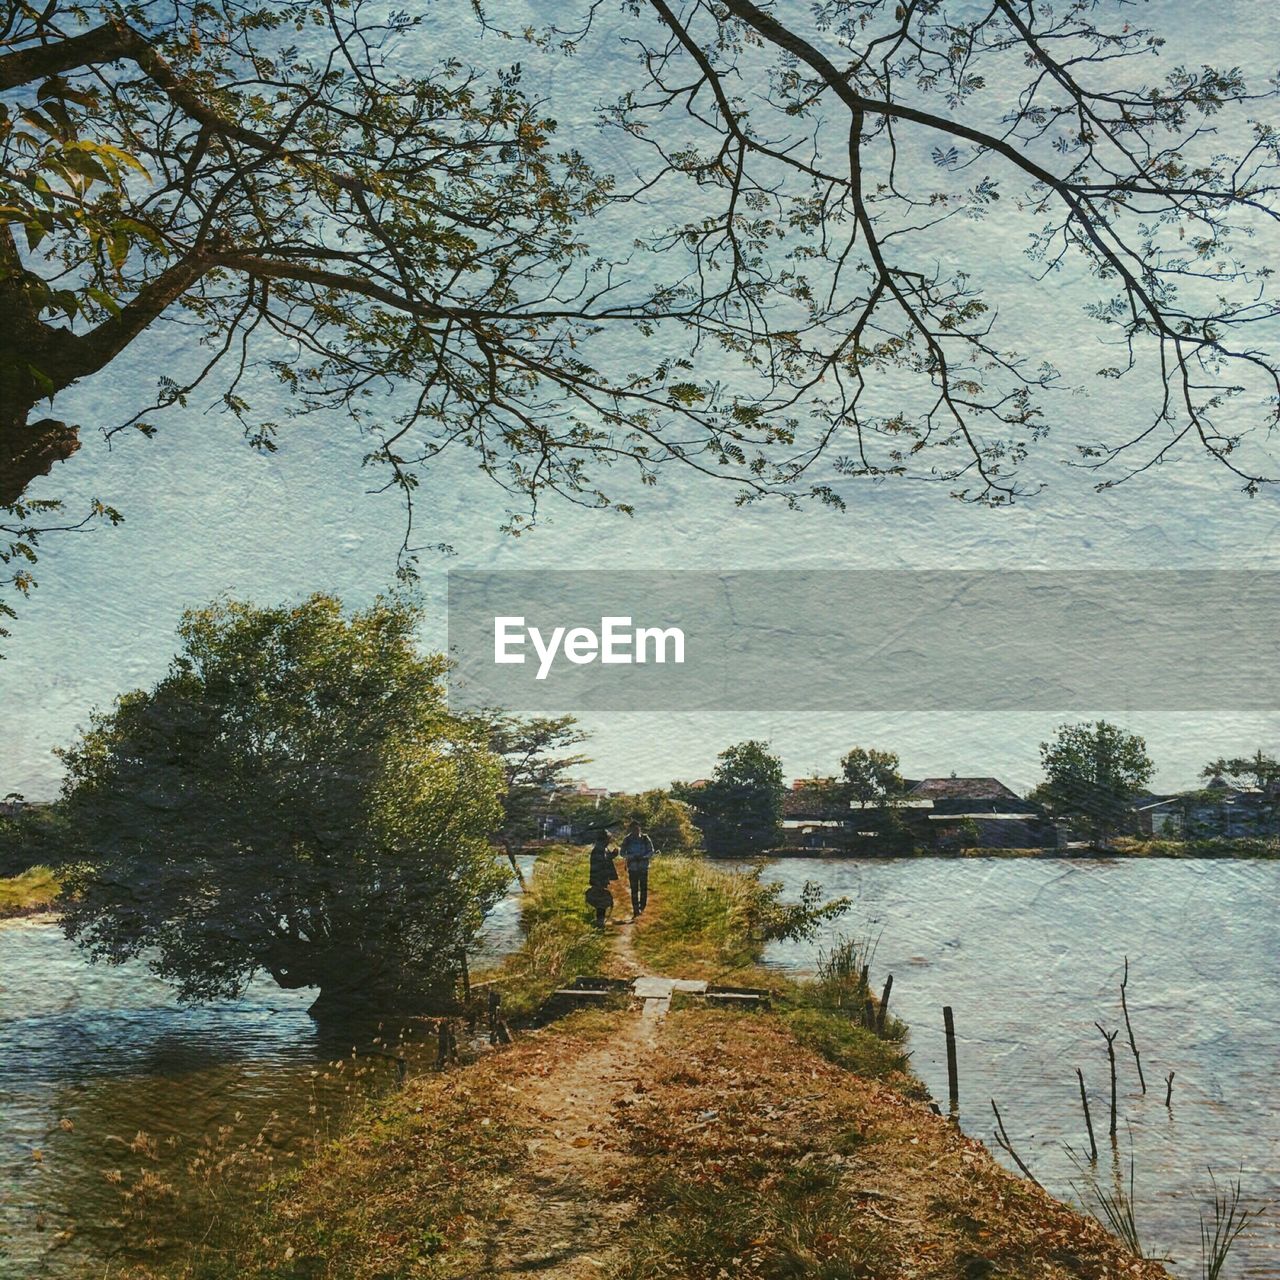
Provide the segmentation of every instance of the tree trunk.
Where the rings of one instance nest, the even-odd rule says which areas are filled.
[[[308,1014],[318,1022],[347,1022],[377,1016],[368,990],[357,985],[343,984],[322,986],[317,997],[308,1008]]]
[[[33,480],[49,473],[55,463],[69,459],[80,447],[78,428],[50,418],[28,421],[31,405],[16,404],[10,399],[0,411],[0,507],[11,506],[17,503]]]
[[[46,304],[44,282],[21,266],[8,228],[0,227],[0,508],[18,502],[32,480],[49,472],[55,462],[67,460],[79,447],[78,428],[49,418],[29,421],[36,406],[78,380],[100,371],[133,342],[163,311],[183,295],[216,261],[197,247],[140,287],[132,300],[90,331],[78,335],[69,328],[47,324],[39,318]]]
[[[0,239],[0,508],[16,504],[34,478],[48,473],[56,462],[66,460],[79,448],[78,429],[47,417],[31,421],[35,407],[61,387],[52,370],[63,361],[68,343],[75,341],[69,331],[44,324],[39,318],[39,281],[21,267],[7,227]]]

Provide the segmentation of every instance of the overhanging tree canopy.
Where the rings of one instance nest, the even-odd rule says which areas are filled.
[[[25,495],[29,481],[78,448],[78,430],[42,410],[44,399],[105,368],[162,314],[190,323],[208,358],[192,376],[162,378],[156,406],[212,394],[268,449],[280,424],[255,411],[247,364],[264,362],[295,395],[296,408],[355,421],[410,502],[421,470],[447,448],[472,448],[482,469],[520,499],[508,525],[521,528],[548,490],[589,505],[628,505],[604,488],[601,465],[629,459],[649,481],[665,461],[736,479],[745,497],[810,495],[839,504],[842,477],[915,476],[986,503],[1012,500],[1031,445],[1070,410],[1045,398],[1058,375],[1032,348],[1079,348],[1078,329],[1037,342],[1000,324],[997,284],[1027,248],[1049,287],[1075,269],[1097,279],[1085,322],[1112,344],[1099,362],[1103,376],[1149,378],[1151,414],[1141,422],[1072,424],[1068,448],[1110,485],[1194,442],[1250,492],[1270,478],[1278,390],[1269,255],[1277,217],[1274,85],[1252,86],[1238,69],[1160,65],[1161,39],[1129,4],[843,0],[802,8],[737,0],[598,0],[564,8],[565,35],[529,33],[536,45],[601,40],[638,56],[606,118],[626,134],[617,183],[555,137],[554,122],[522,93],[518,69],[476,71],[410,36],[443,9],[406,17],[354,0],[258,5],[249,0],[157,0],[127,5],[9,0],[1,7],[0,238],[0,505],[17,506],[9,537],[28,552],[42,512]],[[940,254],[941,239],[1004,204],[1018,208],[1020,235],[976,233],[960,257]],[[136,413],[104,430],[152,426],[141,386]],[[628,343],[599,348],[600,330],[622,327]]]
[[[1112,379],[1136,372],[1151,383],[1146,421],[1077,425],[1068,447],[1109,486],[1195,442],[1250,492],[1274,476],[1269,438],[1277,422],[1276,308],[1268,293],[1277,219],[1275,83],[1250,84],[1239,68],[1160,64],[1164,34],[1140,24],[1140,5],[1081,0],[1051,5],[1005,0],[974,5],[937,0],[837,0],[807,7],[739,0],[651,0],[630,7],[657,15],[661,30],[635,36],[650,84],[618,99],[615,123],[649,143],[655,158],[645,184],[691,179],[706,195],[706,211],[677,231],[699,266],[691,307],[701,324],[735,338],[769,384],[771,415],[791,412],[807,447],[797,454],[797,476],[829,449],[846,475],[932,475],[971,499],[1006,503],[1024,489],[1017,472],[1030,447],[1058,418],[1041,394],[1056,383],[1055,369],[1025,355],[1030,336],[1000,325],[996,285],[1028,253],[1045,288],[1082,267],[1098,281],[1082,326],[1064,326],[1055,312],[1049,346],[1065,356],[1083,333],[1112,343],[1097,372]],[[988,234],[970,264],[942,249],[950,223],[986,219],[1001,200],[1017,203],[1020,238]],[[878,398],[875,385],[894,367],[915,374],[915,394]],[[680,111],[692,122],[688,131],[672,127]]]

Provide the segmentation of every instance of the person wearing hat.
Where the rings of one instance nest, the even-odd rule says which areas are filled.
[[[596,831],[590,852],[589,867],[589,886],[585,895],[588,905],[594,908],[596,915],[595,927],[601,930],[605,928],[606,915],[612,904],[612,894],[608,886],[619,877],[614,863],[615,851],[610,847],[608,830],[601,828]]]

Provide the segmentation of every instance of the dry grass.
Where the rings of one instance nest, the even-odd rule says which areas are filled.
[[[321,1147],[299,1171],[261,1186],[254,1210],[228,1221],[179,1263],[133,1275],[204,1280],[448,1280],[527,1272],[573,1280],[599,1276],[607,1280],[847,1280],[965,1280],[1001,1276],[1041,1280],[1157,1280],[1161,1267],[1134,1259],[1096,1224],[1001,1169],[984,1147],[929,1110],[909,1069],[898,1023],[881,1039],[832,1001],[851,1003],[852,958],[831,983],[780,984],[772,1013],[675,1008],[662,1025],[630,1011],[580,1013],[456,1071],[418,1076],[391,1098],[370,1104],[342,1138]],[[691,860],[654,863],[653,907],[634,930],[635,948],[654,969],[750,973],[759,949],[739,932],[752,919],[751,883]],[[525,993],[616,962],[587,921],[583,857],[565,852],[540,866],[526,910]]]
[[[646,1095],[617,1110],[638,1175],[624,1190],[639,1203],[617,1280],[735,1276],[747,1280],[786,1280],[791,1277],[919,1277],[924,1280],[1005,1275],[1050,1280],[1164,1276],[1161,1267],[1133,1260],[1102,1228],[1003,1171],[984,1148],[893,1085],[854,1076],[798,1045],[783,1021],[740,1014],[685,1012],[672,1017],[653,1063],[653,1081]]]
[[[189,1280],[386,1280],[390,1277],[458,1280],[524,1271],[558,1277],[602,1276],[607,1280],[776,1280],[868,1278],[933,1280],[1004,1276],[1038,1280],[1157,1280],[1161,1267],[1134,1259],[1100,1227],[1000,1168],[985,1149],[903,1091],[901,1075],[889,1068],[881,1081],[852,1074],[798,1043],[786,1018],[719,1011],[673,1012],[655,1039],[636,1048],[636,1015],[579,1014],[457,1072],[419,1077],[263,1197],[234,1240],[162,1272]]]
[[[0,918],[31,914],[52,909],[54,902],[60,891],[60,885],[52,870],[43,866],[33,866],[18,876],[0,880]]]

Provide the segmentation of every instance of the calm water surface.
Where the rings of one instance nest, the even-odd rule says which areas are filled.
[[[1013,1144],[1042,1184],[1066,1199],[1083,1182],[1064,1145],[1088,1151],[1074,1068],[1084,1069],[1100,1148],[1103,1183],[1110,1177],[1107,1047],[1093,1022],[1122,1031],[1116,1043],[1120,1086],[1120,1163],[1127,1183],[1130,1152],[1134,1160],[1138,1225],[1146,1250],[1171,1254],[1176,1274],[1200,1276],[1199,1207],[1210,1199],[1209,1165],[1221,1181],[1239,1175],[1250,1201],[1271,1203],[1270,1213],[1236,1246],[1226,1276],[1280,1277],[1280,980],[1280,863],[1240,861],[949,860],[873,861],[786,859],[770,862],[765,878],[784,880],[795,897],[806,878],[854,901],[851,911],[811,944],[776,944],[766,958],[782,969],[810,971],[837,934],[877,936],[873,984],[893,973],[891,1009],[910,1024],[913,1065],[945,1107],[947,1077],[941,1006],[952,1005],[957,1027],[962,1126],[994,1147],[990,1099],[996,1098]],[[1118,989],[1126,953],[1130,962],[1129,1007],[1149,1091],[1142,1096],[1125,1032]],[[1166,1110],[1164,1076],[1175,1070],[1172,1108]]]
[[[351,1105],[389,1082],[395,1067],[377,1052],[390,1046],[364,1042],[353,1058],[351,1041],[324,1040],[306,1011],[315,992],[281,990],[269,981],[255,983],[239,1001],[192,1008],[177,1007],[170,989],[134,962],[117,968],[89,965],[49,919],[0,921],[0,1278],[113,1276],[112,1259],[139,1231],[121,1217],[122,1197],[143,1170],[196,1196],[189,1213],[193,1223],[206,1220],[222,1181],[206,1171],[227,1158],[256,1174],[288,1166],[316,1138],[331,1132]],[[514,947],[518,936],[519,902],[515,895],[498,904],[486,923],[483,951],[476,963]],[[188,1166],[198,1157],[207,1162],[194,1180]]]

